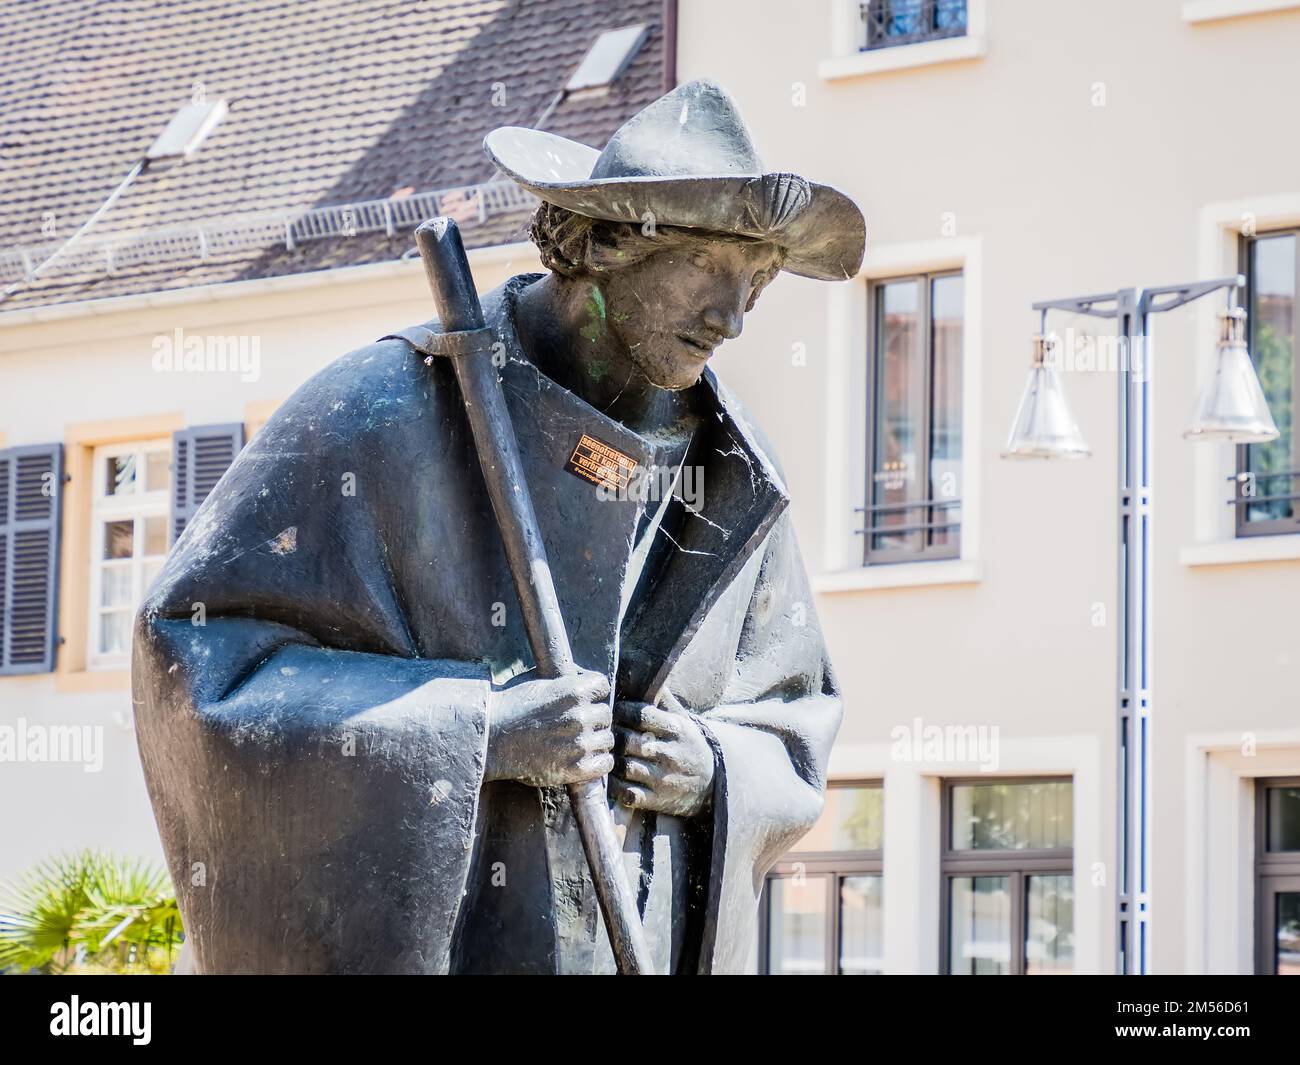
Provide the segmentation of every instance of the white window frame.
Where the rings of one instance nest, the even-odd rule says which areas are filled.
[[[821,78],[828,81],[979,58],[987,53],[989,6],[988,0],[967,0],[967,33],[962,36],[881,48],[866,52],[858,52],[859,0],[831,0],[831,56],[819,63],[818,71]]]
[[[943,783],[946,778],[978,776],[991,782],[1035,776],[1069,776],[1073,782],[1075,909],[1075,974],[1114,973],[1115,940],[1114,895],[1106,872],[1112,868],[1116,842],[1112,813],[1113,769],[1104,768],[1102,739],[1094,733],[1054,736],[999,737],[997,769],[985,775],[977,762],[915,762],[899,760],[892,739],[876,743],[837,741],[831,752],[827,775],[830,780],[882,779],[884,783],[883,887],[884,905],[884,970],[887,975],[919,974],[933,975],[939,972],[941,886],[940,838]]]
[[[980,580],[980,520],[981,392],[983,380],[983,278],[981,237],[973,236],[870,247],[857,277],[850,283],[830,287],[828,295],[828,354],[824,471],[822,563],[813,583],[815,592],[830,593],[923,585],[972,583]],[[954,559],[902,562],[876,566],[863,566],[860,508],[866,503],[866,390],[870,283],[901,276],[939,272],[958,269],[963,273],[965,333],[963,339],[962,396],[962,459],[960,555]]]
[[[1194,24],[1215,22],[1250,16],[1272,13],[1300,8],[1300,0],[1189,0],[1182,5],[1182,17],[1186,22]]]
[[[144,491],[148,454],[164,452],[170,465],[171,442],[166,437],[98,446],[93,451],[91,494],[87,663],[88,671],[119,670],[129,668],[130,652],[108,653],[99,650],[100,617],[109,610],[102,606],[103,576],[105,564],[131,569],[131,609],[133,613],[146,591],[145,562],[152,557],[161,560],[164,556],[146,556],[135,552],[129,561],[113,562],[102,558],[105,528],[108,523],[132,518],[134,522],[133,542],[142,552],[145,542],[145,518],[161,516],[165,523],[170,522],[171,476],[166,487],[152,491]],[[137,476],[135,492],[111,496],[107,491],[108,459],[135,455]]]
[[[1255,967],[1255,812],[1256,782],[1261,778],[1300,776],[1300,728],[1253,731],[1249,732],[1196,733],[1185,736],[1184,873],[1181,889],[1185,901],[1183,939],[1185,945],[1184,972],[1188,974],[1253,974]],[[1244,735],[1252,737],[1253,749],[1243,751]]]

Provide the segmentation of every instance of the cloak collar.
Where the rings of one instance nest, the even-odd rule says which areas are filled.
[[[698,385],[704,390],[705,416],[684,460],[698,490],[685,499],[679,485],[667,507],[620,635],[619,696],[657,702],[675,665],[699,629],[709,611],[763,541],[790,501],[784,482],[741,406],[707,366]],[[502,377],[521,371],[541,375],[521,346],[513,322],[518,293],[544,275],[524,274],[512,277],[483,299],[484,318],[503,343],[507,360]],[[590,436],[607,440],[623,438],[631,431],[547,377],[578,424],[591,427]],[[442,329],[433,321],[395,333],[425,355],[433,353],[430,338]],[[640,437],[646,453],[654,453],[652,444]]]

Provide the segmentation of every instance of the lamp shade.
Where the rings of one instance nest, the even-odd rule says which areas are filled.
[[[1033,358],[1024,394],[1018,409],[1006,447],[1002,454],[1003,458],[1087,458],[1091,452],[1078,427],[1065,395],[1059,371],[1045,359],[1047,344],[1046,338],[1038,334],[1033,340]]]
[[[1238,443],[1261,443],[1276,439],[1280,435],[1270,412],[1244,338],[1246,314],[1240,307],[1220,314],[1221,329],[1213,372],[1199,396],[1190,426],[1184,434],[1186,439]]]

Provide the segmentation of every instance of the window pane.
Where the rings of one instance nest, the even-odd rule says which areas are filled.
[[[1289,477],[1264,477],[1269,473],[1292,469],[1292,436],[1293,324],[1296,283],[1296,236],[1290,235],[1258,238],[1251,244],[1250,349],[1271,412],[1281,435],[1276,441],[1247,446],[1247,469],[1256,474],[1255,494],[1260,496],[1289,495],[1297,482]],[[1292,518],[1294,509],[1290,501],[1280,500],[1243,507],[1247,521]]]
[[[170,454],[166,451],[151,451],[146,454],[146,474],[145,483],[146,491],[164,491],[170,489]]]
[[[937,500],[959,500],[961,495],[961,433],[962,363],[964,320],[964,283],[960,275],[935,278],[932,285],[932,375],[929,498]],[[933,508],[928,520],[936,524],[960,522],[960,508],[955,506]],[[929,540],[931,545],[956,545],[959,529],[930,529]]]
[[[1026,879],[1027,906],[1025,938],[1026,972],[1030,975],[1071,973],[1073,964],[1073,877],[1069,875],[1034,875]]]
[[[131,558],[133,554],[134,534],[134,520],[129,519],[104,523],[103,559]]]
[[[827,924],[826,901],[827,884],[825,877],[775,877],[768,880],[769,902],[768,925],[768,971],[773,974],[794,975],[825,975]]]
[[[967,14],[967,0],[936,0],[934,7],[934,25],[937,30],[965,30]]]
[[[1278,975],[1300,975],[1300,892],[1278,892],[1276,896],[1276,947],[1274,973]]]
[[[839,894],[840,920],[839,971],[843,975],[874,975],[883,973],[883,879],[879,874],[842,877]]]
[[[1008,877],[1003,876],[984,876],[980,877],[953,877],[950,882],[949,972],[955,975],[1003,975],[1009,973],[1011,948],[1010,890]]]
[[[102,614],[100,620],[98,651],[103,654],[113,654],[126,653],[130,646],[130,633],[131,611],[114,611]]]
[[[827,788],[825,805],[820,818],[792,850],[802,852],[881,850],[882,846],[883,826],[883,789],[879,787],[840,787],[832,786]]]
[[[1267,851],[1300,851],[1300,786],[1286,787],[1271,787],[1267,789]]]
[[[955,850],[978,849],[1034,849],[1072,847],[1072,783],[1065,782],[1017,782],[982,785],[957,785],[952,788],[951,809],[951,848]]]
[[[916,279],[883,284],[876,288],[877,378],[875,384],[875,412],[871,504],[895,506],[921,498],[917,480],[918,450],[921,445],[924,379],[919,297],[923,282]],[[905,526],[919,524],[923,510],[899,508],[869,514],[869,527]],[[876,534],[871,537],[872,550],[907,549],[916,550],[922,542],[918,533]]]
[[[121,606],[132,607],[132,567],[128,564],[103,565],[101,572],[101,606],[108,607]]]
[[[967,0],[874,0],[869,8],[865,3],[862,7],[863,18],[869,20],[868,43],[921,40],[958,34],[965,29],[967,13]]]
[[[105,494],[111,496],[130,493],[135,491],[136,483],[136,460],[134,455],[110,456],[106,461],[106,471]]]
[[[149,556],[155,556],[166,555],[168,548],[168,519],[164,514],[144,517],[145,533],[144,555]]]

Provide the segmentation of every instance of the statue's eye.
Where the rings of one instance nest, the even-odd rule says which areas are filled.
[[[692,265],[701,270],[707,271],[712,269],[712,260],[708,255],[702,252],[692,253],[691,260]]]

